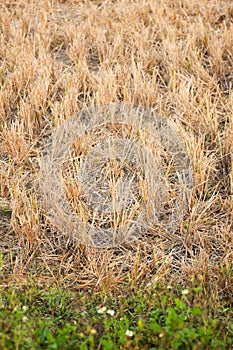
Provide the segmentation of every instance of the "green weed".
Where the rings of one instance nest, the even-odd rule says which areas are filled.
[[[148,290],[140,290],[129,295],[115,297],[96,294],[72,293],[63,289],[51,288],[46,291],[32,287],[24,289],[17,289],[11,288],[6,291],[2,290],[2,300],[0,314],[1,331],[0,336],[0,349],[96,349],[203,349],[229,349],[233,343],[232,334],[233,327],[232,316],[232,310],[225,308],[219,301],[219,312],[214,314],[211,305],[204,305],[198,288],[188,291],[171,290],[162,285]]]

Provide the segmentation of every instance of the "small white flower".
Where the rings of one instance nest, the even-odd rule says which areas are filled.
[[[167,289],[171,290],[173,288],[171,287],[173,286],[169,285],[168,284]]]
[[[189,290],[187,289],[183,289],[185,290],[182,290],[181,294],[183,295],[187,295],[189,292]]]
[[[23,311],[27,311],[28,310],[28,306],[24,305],[23,304],[22,309]]]
[[[107,312],[106,313],[112,316],[116,315],[115,314],[115,311],[113,310],[107,310]]]
[[[133,331],[129,330],[128,331],[127,329],[125,334],[130,337],[132,337],[134,335]]]
[[[26,323],[27,319],[27,317],[25,316],[22,317],[22,322],[25,323]]]
[[[96,311],[98,312],[96,313],[103,314],[105,311],[106,313],[107,308],[104,306]]]

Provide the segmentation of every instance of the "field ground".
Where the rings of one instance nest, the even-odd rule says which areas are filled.
[[[233,1],[210,0],[114,1],[0,0],[0,261],[1,311],[0,348],[7,349],[56,349],[60,348],[75,349],[102,348],[106,349],[127,348],[157,348],[192,349],[231,348],[233,335],[232,310],[233,298],[233,120]],[[108,249],[98,249],[75,243],[50,224],[44,209],[40,192],[40,164],[43,152],[54,129],[76,114],[92,106],[103,106],[112,102],[143,106],[151,109],[183,130],[194,174],[192,195],[186,215],[173,232],[166,234],[160,228],[146,232],[143,238]],[[77,310],[67,316],[68,308],[74,300],[78,310],[89,304],[86,323]],[[106,304],[110,311],[118,309],[116,315],[98,313],[98,307]],[[82,329],[77,328],[77,320],[81,320]],[[65,343],[65,339],[74,339],[73,343]],[[47,316],[42,304],[48,306]]]

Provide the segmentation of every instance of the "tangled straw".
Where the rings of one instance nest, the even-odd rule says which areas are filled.
[[[102,107],[91,108],[79,114],[65,122],[55,130],[51,144],[42,160],[40,173],[42,193],[48,217],[58,231],[69,236],[82,243],[98,247],[112,247],[137,238],[155,226],[159,226],[168,232],[174,230],[186,211],[193,182],[193,174],[185,143],[180,135],[168,121],[156,115],[152,110],[120,104],[113,103]]]

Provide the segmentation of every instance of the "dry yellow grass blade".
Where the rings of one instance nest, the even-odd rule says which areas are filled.
[[[11,211],[11,204],[10,200],[8,200],[4,198],[0,198],[0,211],[3,212]]]

